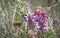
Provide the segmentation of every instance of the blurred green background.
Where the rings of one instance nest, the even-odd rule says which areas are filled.
[[[25,14],[33,11],[35,7],[41,5],[45,11],[46,10],[48,12],[48,22],[47,22],[48,27],[52,28],[52,29],[48,29],[47,31],[45,31],[45,36],[44,36],[45,38],[60,38],[60,0],[0,0],[0,38],[27,38],[27,30],[25,28],[26,21],[23,19],[22,15],[26,14]],[[21,26],[19,27],[20,30],[22,29],[22,31],[19,31],[18,29],[15,29],[15,27],[13,27],[13,23],[21,23]],[[22,32],[23,31],[23,32]],[[38,36],[38,35],[37,36]]]

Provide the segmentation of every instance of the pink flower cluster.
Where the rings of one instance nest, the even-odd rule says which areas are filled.
[[[40,8],[40,12],[39,10],[35,11],[34,12],[30,14],[26,14],[25,19],[26,17],[26,21],[30,21],[31,19],[36,25],[37,23],[38,28],[37,26],[38,30],[46,29],[46,28],[47,16],[48,16],[47,12],[41,9]],[[39,11],[38,13],[36,12]]]

